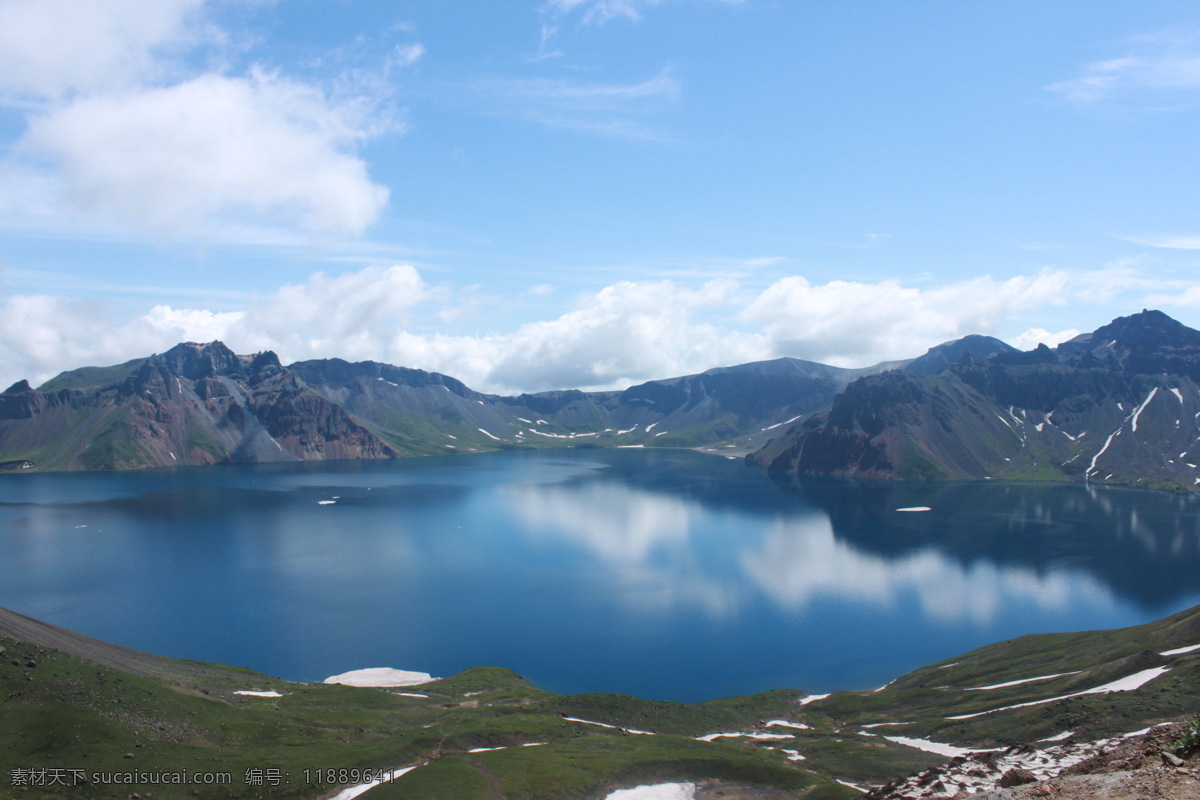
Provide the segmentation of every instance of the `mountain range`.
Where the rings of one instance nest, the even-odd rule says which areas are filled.
[[[180,344],[166,352],[108,367],[90,367],[64,372],[36,389],[23,380],[0,394],[0,458],[10,469],[83,470],[347,458],[381,458],[489,450],[501,447],[656,446],[724,448],[740,455],[765,442],[774,431],[829,405],[838,391],[869,370],[849,370],[787,358],[711,370],[701,374],[645,383],[622,391],[588,392],[573,390],[504,396],[480,393],[449,376],[373,362],[349,363],[340,359],[310,360],[283,366],[273,352],[238,356],[221,342]]]
[[[618,446],[691,447],[747,459],[771,473],[905,480],[1035,479],[1192,489],[1200,482],[1200,335],[1159,311],[1142,311],[1051,348],[1022,352],[995,338],[973,335],[932,348],[917,358],[850,370],[786,357],[638,384],[622,391],[567,390],[506,396],[481,393],[446,375],[367,361],[312,360],[283,365],[272,351],[238,356],[221,342],[181,344],[163,353],[108,367],[87,367],[62,373],[36,389],[21,380],[0,395],[0,467],[12,470],[105,470],[204,464],[354,458],[381,458],[483,451],[505,447]]]
[[[856,380],[835,398],[830,409],[805,419],[750,457],[770,472],[904,480],[1037,479],[1132,485],[1147,488],[1193,488],[1200,483],[1200,333],[1157,311],[1143,311],[1079,336],[1052,349],[1043,345],[1028,353],[1003,348],[982,359],[970,350],[937,370],[898,369]]]

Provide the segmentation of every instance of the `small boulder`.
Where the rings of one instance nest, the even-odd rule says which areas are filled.
[[[1035,782],[1038,780],[1029,770],[1017,768],[1008,771],[998,780],[997,785],[1001,788],[1008,788]]]

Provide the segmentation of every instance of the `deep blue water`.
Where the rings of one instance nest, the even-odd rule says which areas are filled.
[[[1200,498],[1094,487],[996,484],[868,485],[834,481],[779,484],[739,462],[685,451],[575,449],[400,460],[213,467],[129,473],[0,476],[0,605],[113,642],[168,655],[247,666],[293,680],[312,681],[357,667],[388,666],[448,675],[475,664],[510,666],[544,689],[563,692],[611,691],[690,701],[790,686],[812,692],[879,686],[909,669],[1022,633],[1136,625],[1200,603]],[[929,513],[897,512],[911,506],[931,506]]]

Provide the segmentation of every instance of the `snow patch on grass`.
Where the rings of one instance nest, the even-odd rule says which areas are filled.
[[[382,688],[419,685],[437,680],[427,673],[400,670],[391,668],[367,668],[343,673],[326,678],[322,683],[327,684],[336,684],[360,687],[380,687]]]
[[[1172,656],[1200,650],[1200,644],[1189,646],[1175,649],[1161,652],[1160,656]]]
[[[1081,671],[1068,672],[1028,678],[980,687],[964,687],[968,691],[983,691],[1010,687],[1032,682],[1048,680],[1068,675],[1077,674]]]
[[[671,783],[667,784],[644,785],[613,791],[606,796],[605,800],[695,800],[696,785],[692,783]]]
[[[1099,687],[1070,694],[993,709],[986,711],[963,715],[950,716],[945,719],[967,719],[1007,710],[1027,707],[1090,694],[1103,694],[1113,692],[1135,690],[1170,670],[1170,667],[1155,667],[1125,677]]]

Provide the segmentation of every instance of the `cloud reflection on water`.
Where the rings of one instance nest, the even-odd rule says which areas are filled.
[[[639,611],[657,610],[667,611],[685,605],[698,606],[713,618],[726,618],[735,613],[739,604],[738,592],[718,577],[706,574],[693,549],[693,526],[705,512],[697,505],[669,495],[641,490],[622,483],[592,482],[581,484],[521,484],[505,492],[512,511],[524,530],[545,540],[570,542],[606,564],[623,589],[615,595],[635,602]]]
[[[716,515],[698,502],[617,482],[604,481],[579,484],[521,484],[505,492],[512,512],[526,531],[541,540],[567,543],[599,560],[620,587],[613,595],[639,612],[697,606],[715,620],[733,616],[756,600],[767,600],[779,610],[798,613],[819,601],[847,601],[895,610],[902,601],[913,597],[928,618],[945,622],[992,623],[1007,604],[1022,603],[1043,610],[1066,610],[1082,596],[1090,603],[1114,604],[1113,591],[1087,573],[1076,569],[1036,569],[978,557],[969,561],[953,558],[932,545],[897,554],[879,555],[860,548],[836,534],[830,516],[822,512],[773,517],[738,512]]]
[[[930,546],[895,558],[885,558],[862,551],[835,535],[829,516],[814,514],[806,517],[776,520],[767,531],[758,548],[742,550],[739,559],[745,573],[763,593],[783,608],[800,609],[820,597],[837,597],[892,608],[906,595],[915,595],[925,615],[944,621],[969,621],[979,624],[991,623],[1005,603],[1020,599],[1031,602],[1041,609],[1064,609],[1080,594],[1111,603],[1112,595],[1106,588],[1087,575],[1074,570],[1042,573],[1022,567],[1004,566],[981,559],[967,565],[949,558]]]

